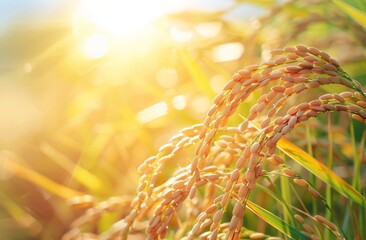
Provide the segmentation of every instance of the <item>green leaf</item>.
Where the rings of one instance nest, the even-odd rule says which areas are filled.
[[[364,196],[357,191],[350,185],[337,175],[331,170],[304,151],[286,139],[282,137],[278,142],[277,147],[287,155],[304,167],[317,177],[327,184],[331,186],[338,192],[358,204],[362,206],[366,206],[366,200]]]
[[[72,177],[85,187],[94,191],[99,191],[103,186],[102,182],[101,182],[97,176],[90,172],[86,169],[74,163],[66,156],[50,145],[46,143],[44,143],[41,147],[41,151],[53,161],[64,169],[71,173],[72,173]]]
[[[259,206],[248,200],[247,202],[247,206],[249,210],[250,210],[266,222],[271,225],[275,228],[280,231],[284,234],[291,238],[296,239],[302,240],[303,239],[309,239],[309,238],[281,219],[265,209]]]
[[[209,84],[209,80],[207,76],[199,64],[199,62],[192,57],[190,53],[186,50],[182,49],[178,49],[178,51],[179,57],[182,62],[190,74],[192,78],[196,83],[202,90],[202,91],[212,99],[214,98],[216,94],[214,92],[211,88]]]
[[[363,26],[366,30],[366,13],[356,8],[341,0],[333,0],[333,2],[337,5],[345,12],[350,16],[357,22]]]
[[[37,229],[43,229],[44,226],[35,218],[30,214],[24,206],[17,204],[17,202],[13,199],[9,197],[4,193],[0,190],[0,200],[1,198],[0,204],[2,211],[6,211],[12,218],[12,220],[18,224],[18,226],[22,227],[22,228],[27,230],[29,233],[35,237],[36,233],[38,233]],[[7,221],[4,219],[2,219],[3,222]]]

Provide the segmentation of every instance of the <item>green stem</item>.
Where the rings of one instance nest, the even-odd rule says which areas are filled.
[[[313,156],[312,141],[312,135],[310,129],[309,124],[306,124],[306,127],[307,151],[309,154],[309,155]],[[314,197],[312,200],[312,209],[313,213],[317,213],[317,202],[318,202]],[[316,183],[317,177],[314,175],[312,175],[312,184],[316,189]]]
[[[287,176],[281,176],[280,186],[281,192],[281,196],[284,202],[288,204],[290,207],[291,203],[290,184],[289,180]],[[286,223],[291,223],[293,220],[293,216],[292,216],[290,211],[289,208],[284,205],[282,207],[283,214],[283,218]],[[285,158],[285,156],[281,156],[284,158]]]
[[[333,164],[333,136],[332,132],[331,117],[329,113],[328,115],[328,151],[327,166],[330,170],[332,168]],[[326,188],[326,201],[329,208],[327,208],[326,214],[326,218],[330,220],[332,219],[332,209],[333,205],[332,196],[332,190],[331,186],[327,185]],[[329,230],[326,230],[324,235],[324,239],[329,239],[329,234],[330,234]]]
[[[353,122],[352,120],[350,126],[351,136],[353,153],[354,159],[353,158],[354,166],[354,171],[353,175],[352,186],[358,191],[360,191],[360,167],[361,167],[360,163],[360,159],[359,155],[357,151],[357,145],[355,137],[354,126]]]

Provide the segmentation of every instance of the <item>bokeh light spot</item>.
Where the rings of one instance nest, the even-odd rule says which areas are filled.
[[[146,123],[161,117],[168,114],[168,107],[167,103],[162,101],[152,105],[142,110],[137,113],[137,120],[141,123]]]
[[[244,51],[244,47],[242,43],[236,42],[231,42],[233,43],[228,43],[220,45],[216,47],[212,50],[211,56],[214,62],[222,62],[231,61],[239,59],[242,55]]]
[[[217,36],[220,32],[222,27],[222,23],[217,21],[218,22],[209,22],[201,23],[196,26],[196,30],[200,35],[204,37],[211,38]]]
[[[183,95],[179,95],[174,97],[172,102],[175,109],[180,110],[182,110],[186,108],[186,99]]]
[[[170,34],[173,39],[174,40],[178,42],[187,42],[191,40],[193,36],[193,32],[191,30],[184,28],[176,26],[173,26],[170,30]]]

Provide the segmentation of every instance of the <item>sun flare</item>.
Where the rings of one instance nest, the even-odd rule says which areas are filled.
[[[115,38],[128,38],[135,34],[144,30],[154,20],[158,18],[164,14],[164,7],[161,1],[154,1],[140,0],[132,1],[120,0],[122,1],[114,0],[81,0],[75,12],[75,18],[74,18],[76,25],[83,25],[83,28],[94,28],[95,31],[101,32]]]
[[[89,58],[96,59],[104,57],[108,52],[109,48],[109,44],[107,39],[102,35],[95,34],[90,36],[89,36],[84,43],[84,51],[85,53]]]

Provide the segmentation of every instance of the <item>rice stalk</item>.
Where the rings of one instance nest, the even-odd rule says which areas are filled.
[[[311,184],[303,174],[290,168],[292,159],[305,165],[308,160],[315,162],[311,156],[303,156],[296,146],[283,138],[300,124],[325,113],[340,112],[346,113],[355,120],[366,123],[366,99],[361,85],[344,71],[337,61],[324,52],[316,48],[299,45],[274,50],[272,59],[259,65],[252,65],[235,73],[231,80],[224,86],[223,91],[214,98],[213,103],[202,123],[183,129],[169,140],[167,144],[161,147],[156,155],[145,160],[138,170],[141,175],[136,195],[130,204],[131,210],[107,231],[99,234],[104,239],[126,239],[142,232],[141,227],[145,229],[146,239],[160,239],[178,235],[185,239],[238,239],[248,236],[252,239],[270,238],[275,237],[256,230],[248,235],[246,216],[248,210],[257,214],[260,218],[283,234],[296,239],[320,239],[328,229],[332,238],[341,239],[345,237],[340,227],[316,212],[307,209],[301,212],[306,218],[296,213],[294,217],[300,224],[300,228],[290,220],[296,208],[288,202],[290,215],[288,219],[281,220],[269,211],[255,204],[255,198],[251,199],[260,184],[267,184],[264,180],[283,172],[283,177],[289,182],[280,186],[293,185],[296,192],[305,191],[307,196],[323,203],[332,210],[331,200],[319,193],[317,186]],[[354,202],[364,208],[365,198],[329,169],[320,164],[306,168],[321,175],[320,179]],[[236,113],[239,106],[255,91],[262,91],[262,94],[241,123],[235,126],[229,126],[229,118]],[[168,180],[160,180],[167,164],[177,160],[181,151],[192,146],[196,148],[188,164],[180,166]],[[72,225],[72,229],[63,239],[82,239],[83,235],[82,226],[90,219],[98,216],[85,214],[85,220],[76,220]],[[316,97],[317,91],[330,84],[337,84],[342,92],[327,93]],[[292,158],[285,161],[277,151],[281,151]],[[283,195],[283,201],[290,201],[290,192]],[[296,101],[301,97],[308,97],[306,101]],[[332,173],[335,179],[329,179]]]

